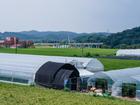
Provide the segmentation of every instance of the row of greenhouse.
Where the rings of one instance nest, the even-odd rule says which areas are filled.
[[[107,92],[111,94],[112,96],[119,97],[125,97],[132,98],[138,100],[140,100],[140,67],[136,67],[138,68],[130,68],[126,69],[114,70],[106,72],[102,72],[96,73],[91,77],[88,80],[88,86],[94,88],[98,89],[102,89],[103,92]]]
[[[136,100],[140,100],[140,67],[109,71],[105,72],[103,64],[98,60],[94,58],[69,57],[53,56],[41,56],[37,55],[15,54],[10,54],[0,53],[0,82],[12,83],[16,84],[25,85],[38,85],[43,86],[48,88],[63,89],[76,90],[81,91],[100,92],[103,94],[109,93],[111,96],[120,97],[128,97]]]

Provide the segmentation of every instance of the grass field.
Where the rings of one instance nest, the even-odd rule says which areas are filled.
[[[82,49],[70,48],[64,49],[66,48],[32,48],[28,49],[18,49],[18,53],[29,54],[42,55],[46,55],[61,56],[82,56]],[[89,53],[93,56],[99,55],[100,56],[106,56],[110,55],[111,56],[115,55],[115,54],[117,50],[115,49],[95,49],[85,48],[87,49],[83,49],[83,53],[85,56],[88,52]],[[6,49],[0,48],[0,52],[15,53],[15,49]]]
[[[20,86],[9,84],[0,84],[0,105],[140,105],[140,103],[136,102],[121,100],[113,98],[96,97],[85,95],[83,95],[79,93],[75,93],[60,91],[59,90],[47,89],[39,87],[34,87]]]
[[[99,59],[104,65],[106,71],[111,70],[120,69],[129,68],[136,67],[140,67],[140,60],[130,60],[116,59],[111,59],[103,58],[99,58]]]

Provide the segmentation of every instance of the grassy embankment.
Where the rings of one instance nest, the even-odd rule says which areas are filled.
[[[57,90],[41,88],[39,87],[34,87],[20,86],[8,84],[0,84],[0,105],[140,105],[140,103],[136,102],[121,100],[113,98],[96,97],[84,95],[78,93],[66,92]]]

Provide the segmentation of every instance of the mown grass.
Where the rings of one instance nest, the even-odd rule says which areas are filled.
[[[18,53],[27,54],[43,55],[47,55],[58,56],[82,56],[82,49],[78,48],[80,49],[76,48],[30,48],[26,49],[18,49]],[[101,56],[107,56],[111,55],[109,56],[114,56],[117,50],[118,49],[106,49],[90,48],[85,48],[84,50],[83,48],[83,53],[85,56],[88,52],[89,54],[90,52],[91,56],[98,56],[96,55]],[[15,53],[15,49],[12,49],[0,48],[0,52],[13,53]]]
[[[117,59],[112,59],[102,58],[98,58],[103,64],[105,68],[106,71],[111,70],[122,69],[127,68],[140,67],[140,60],[131,60]]]
[[[113,98],[96,97],[80,94],[79,93],[65,92],[61,90],[61,91],[59,90],[47,89],[39,87],[35,87],[21,86],[9,84],[2,84],[1,82],[0,87],[0,105],[140,105],[140,103],[136,102],[121,100]]]

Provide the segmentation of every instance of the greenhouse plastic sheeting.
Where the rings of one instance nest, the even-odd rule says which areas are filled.
[[[136,98],[135,96],[136,100],[140,101],[140,75],[136,75],[134,76],[129,77],[121,79],[120,79],[115,82],[112,87],[112,96],[118,97],[122,97],[122,87],[123,83],[131,83],[129,84],[133,83],[131,84],[136,84]]]
[[[104,71],[104,67],[102,63],[98,60],[94,58],[90,58],[74,57],[69,57],[53,56],[44,56],[34,55],[18,54],[10,54],[0,53],[0,55],[1,59],[6,60],[10,60],[8,61],[12,60],[13,62],[13,58],[15,58],[13,63],[17,61],[17,59],[20,64],[20,60],[23,64],[22,64],[24,67],[24,63],[23,62],[27,63],[27,62],[29,63],[28,66],[32,66],[29,64],[33,63],[37,66],[38,66],[43,63],[48,61],[56,62],[61,63],[70,63],[74,65],[77,69],[86,69],[92,72]],[[36,61],[36,60],[40,62],[33,62],[31,61]]]
[[[78,70],[80,74],[80,77],[86,77],[93,76],[95,74],[91,72],[84,69],[80,69]]]
[[[87,64],[86,69],[94,73],[96,72],[103,71],[104,70],[104,66],[103,65],[100,61],[96,59],[93,59]]]
[[[89,63],[91,63],[91,61],[96,64],[95,66],[91,69],[94,69],[91,71],[98,71],[95,69],[98,68],[99,71],[103,71],[104,70],[103,66],[100,67],[100,69],[99,70],[99,66],[100,65],[102,65],[97,59],[88,58],[72,57],[68,57],[50,56],[41,56],[35,55],[17,54],[10,54],[0,53],[0,81],[14,82],[21,83],[29,84],[29,85],[34,83],[35,75],[39,68],[47,62],[50,61],[60,63],[71,63],[77,61],[77,62],[72,64],[76,66],[78,61],[78,65],[79,69],[78,70],[82,69],[87,70],[86,68]],[[99,62],[96,63],[97,60]],[[82,72],[82,76],[84,75]],[[98,66],[96,68],[96,66],[97,65],[98,65]],[[93,59],[94,61],[94,62],[92,61]],[[97,63],[99,63],[100,64],[99,65],[98,64]],[[87,72],[89,71],[84,71]],[[86,73],[85,75],[87,75]]]
[[[121,49],[123,50],[118,50],[116,54],[116,56],[140,56],[140,49]]]
[[[135,75],[140,75],[140,67],[135,67],[137,68],[130,68],[126,69],[114,70],[106,72],[102,72],[96,73],[90,78],[89,78],[88,82],[88,86],[95,86],[96,79],[101,79],[99,78],[103,79],[106,79],[108,83],[108,89],[110,90],[112,87],[113,83],[117,81],[119,79],[121,79]]]

